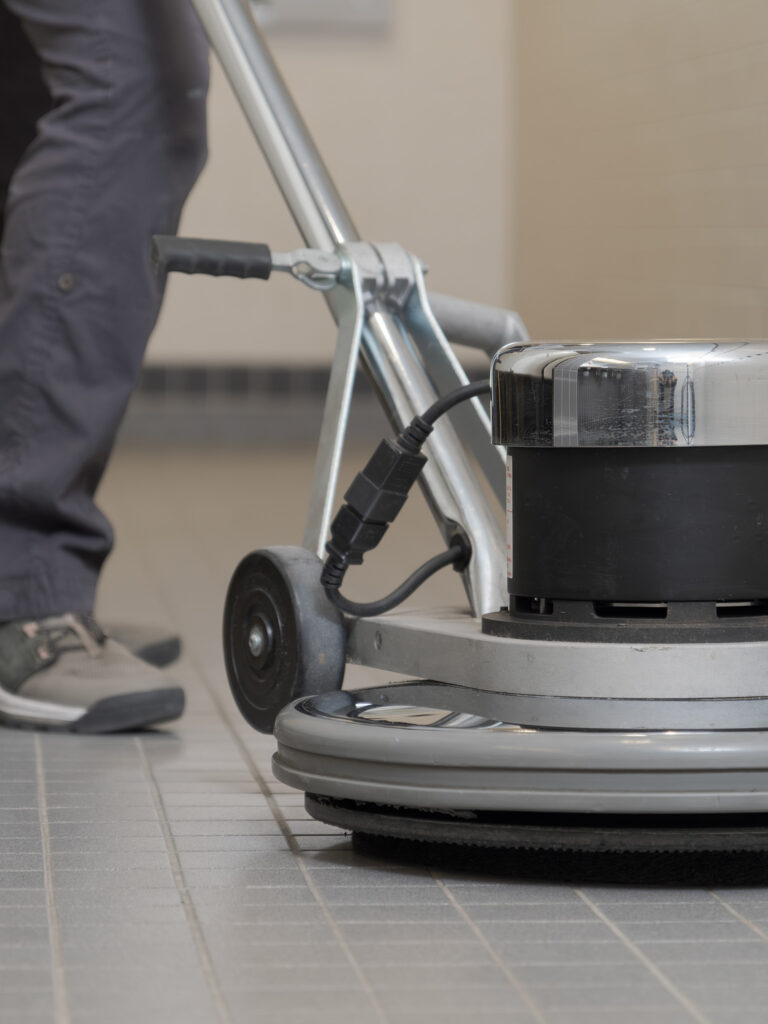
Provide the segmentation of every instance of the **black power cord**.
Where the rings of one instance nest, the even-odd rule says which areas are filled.
[[[382,441],[362,472],[358,474],[344,496],[344,503],[331,524],[331,537],[326,546],[328,556],[322,570],[321,582],[331,602],[343,612],[359,617],[379,615],[399,605],[430,577],[445,566],[452,565],[456,571],[463,571],[472,555],[468,538],[459,530],[451,540],[449,549],[428,560],[388,596],[374,602],[362,603],[350,601],[339,592],[348,566],[362,563],[364,554],[377,546],[390,524],[400,512],[411,488],[427,461],[421,450],[437,419],[461,402],[489,393],[490,385],[483,380],[459,388],[440,398],[422,416],[416,416],[396,438]]]
[[[420,419],[432,426],[436,420],[455,406],[467,400],[491,393],[491,384],[486,381],[476,381],[460,387],[436,400],[421,417],[416,417],[413,422]]]

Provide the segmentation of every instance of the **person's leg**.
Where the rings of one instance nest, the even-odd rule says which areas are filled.
[[[11,178],[6,204],[0,267],[0,621],[92,610],[98,573],[112,543],[110,527],[92,500],[139,369],[144,348],[160,307],[162,286],[153,275],[149,255],[151,234],[175,232],[182,205],[203,164],[205,150],[204,111],[207,82],[207,47],[187,0],[0,0],[19,21],[39,59],[52,102]],[[0,90],[12,88],[1,68]]]
[[[24,152],[34,139],[37,121],[51,106],[52,100],[41,74],[40,64],[17,18],[0,1],[0,238],[2,234],[4,209],[10,180],[19,163]]]
[[[183,709],[183,692],[103,636],[89,618],[100,566],[111,548],[111,529],[92,501],[159,309],[163,285],[153,275],[149,255],[151,234],[175,231],[182,204],[202,165],[205,153],[204,109],[207,80],[207,48],[187,0],[0,0],[0,15],[24,32],[32,48],[17,51],[23,78],[10,76],[11,64],[0,64],[0,103],[11,116],[3,129],[8,146],[0,153],[0,172],[16,163],[8,184],[0,257],[0,624],[0,698],[0,722],[58,725],[77,731],[110,731],[175,718]],[[14,107],[20,81],[34,81],[29,59],[35,53],[50,100],[37,89]],[[38,130],[28,143],[35,118]]]
[[[35,137],[37,121],[52,107],[52,99],[42,75],[40,62],[18,19],[0,1],[0,237],[2,237],[5,204],[10,181],[19,164],[24,153]],[[111,623],[106,626],[107,633],[143,660],[160,668],[165,667],[180,657],[181,641],[177,635],[147,625],[135,626],[123,623]]]

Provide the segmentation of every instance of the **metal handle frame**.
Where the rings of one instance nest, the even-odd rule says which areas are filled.
[[[359,242],[360,237],[254,21],[248,0],[191,0],[301,234],[309,247],[334,252]],[[422,476],[422,486],[429,506],[446,541],[460,523],[470,540],[474,554],[463,577],[474,615],[498,609],[506,598],[504,538],[497,516],[480,487],[473,467],[451,423],[440,421],[428,443],[429,462]],[[431,336],[425,340],[425,328],[411,335],[405,319],[375,298],[367,303],[360,342],[360,356],[393,425],[398,430],[432,403],[450,378],[460,383],[462,374],[440,331],[430,324]],[[334,467],[338,467],[339,444],[343,437],[347,408],[326,405],[325,423],[338,416],[338,423],[324,431],[334,448],[330,453],[322,437],[312,494],[320,497],[335,489]],[[349,322],[349,305],[338,287],[325,294],[336,323]],[[349,403],[349,367],[335,373],[340,385],[334,400]],[[311,509],[305,544],[312,535],[317,508]],[[346,360],[356,349],[345,336]],[[477,458],[487,462],[487,452],[481,452],[473,437]],[[430,321],[422,292],[422,321]],[[471,319],[470,303],[458,309]]]

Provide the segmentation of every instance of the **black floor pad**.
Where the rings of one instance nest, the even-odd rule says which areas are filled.
[[[768,885],[768,851],[725,852],[625,853],[612,852],[491,849],[410,840],[353,833],[354,850],[362,856],[416,866],[428,866],[444,871],[544,882],[560,882],[572,885],[595,884],[643,885],[702,888]]]

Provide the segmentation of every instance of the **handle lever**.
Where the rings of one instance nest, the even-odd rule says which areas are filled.
[[[310,287],[320,290],[330,289],[337,284],[341,268],[341,260],[335,253],[311,249],[301,249],[284,253],[273,253],[266,244],[157,235],[152,238],[152,261],[156,272],[176,272],[268,280],[273,271],[287,272]]]

